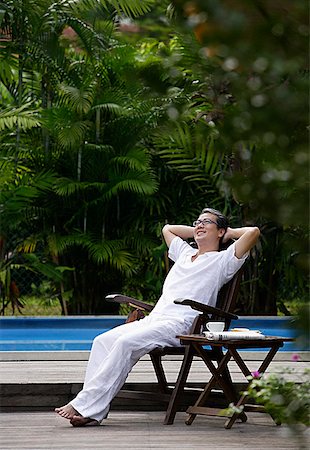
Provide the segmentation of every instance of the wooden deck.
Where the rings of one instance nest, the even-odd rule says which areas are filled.
[[[66,420],[58,417],[52,412],[16,413],[0,413],[0,441],[2,450],[12,449],[17,450],[72,449],[77,450],[90,449],[119,450],[123,449],[140,450],[162,449],[191,450],[211,449],[216,450],[246,449],[251,450],[269,450],[300,449],[295,436],[290,435],[289,431],[285,426],[277,427],[266,414],[250,415],[247,423],[236,423],[231,430],[224,430],[223,425],[224,418],[215,418],[197,417],[194,423],[189,427],[184,424],[184,413],[178,413],[174,425],[168,426],[162,426],[162,412],[124,412],[112,411],[109,417],[102,426],[76,429],[72,427]]]
[[[2,352],[0,363],[0,377],[1,409],[48,409],[68,402],[82,387],[83,380],[89,352]],[[156,390],[156,380],[149,356],[147,355],[135,365],[126,382],[124,389],[137,389],[146,388],[152,391]],[[287,378],[302,383],[302,373],[305,367],[309,367],[309,352],[301,353],[301,360],[297,362],[292,362],[290,354],[279,352],[269,368],[269,372],[278,372],[287,367],[294,369],[294,373],[288,374]],[[134,402],[122,390],[112,405],[112,409],[123,409],[161,410],[165,409],[165,404]],[[189,375],[189,383],[198,388],[204,386],[209,378],[209,373],[201,359],[196,359]],[[174,384],[181,363],[180,357],[172,356],[164,358],[164,365],[169,383]],[[242,390],[245,385],[245,380],[234,362],[229,364],[233,381],[237,389]],[[246,352],[246,361],[251,371],[256,370],[264,352]]]
[[[122,390],[113,403],[109,417],[102,426],[79,429],[72,428],[68,421],[57,416],[53,411],[54,407],[64,404],[81,389],[89,352],[32,352],[1,353],[0,370],[1,408],[0,419],[0,450],[12,449],[16,450],[53,449],[106,449],[133,449],[137,450],[160,449],[197,450],[209,448],[213,450],[222,449],[261,449],[268,450],[301,448],[285,426],[277,427],[267,414],[248,413],[248,423],[236,423],[231,430],[224,429],[225,418],[198,416],[191,426],[185,426],[186,412],[179,412],[173,425],[163,426],[164,405],[148,404],[136,405]],[[151,367],[150,359],[147,355],[139,361],[129,376],[124,388],[135,389],[147,386],[152,390],[156,387],[154,374]],[[294,368],[294,374],[287,375],[297,382],[302,382],[302,373],[305,367],[309,366],[309,353],[301,353],[301,361],[292,363],[290,354],[278,353],[268,372],[279,372],[285,367]],[[201,385],[208,380],[207,370],[200,360],[196,360],[189,378],[193,385]],[[164,364],[167,371],[169,382],[174,383],[181,361],[176,357],[166,357]],[[260,352],[247,352],[246,360],[251,370],[256,370],[262,357]],[[230,368],[235,385],[242,385],[243,377],[232,362]]]

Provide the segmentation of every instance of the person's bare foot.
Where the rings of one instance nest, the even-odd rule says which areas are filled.
[[[69,402],[68,404],[63,406],[59,408],[55,408],[55,412],[61,416],[62,417],[71,420],[75,415],[76,417],[80,416],[78,412],[78,410],[77,412]]]
[[[93,426],[99,426],[100,424],[97,420],[86,417],[83,417],[79,415],[75,415],[71,418],[70,422],[73,427]]]

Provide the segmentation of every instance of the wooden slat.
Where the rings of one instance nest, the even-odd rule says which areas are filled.
[[[22,361],[10,360],[0,362],[0,372],[1,408],[49,408],[68,402],[82,387],[87,361],[78,359],[72,360],[52,360],[49,354],[50,359],[41,361],[37,360]],[[149,357],[144,357],[135,365],[126,382],[125,389],[113,403],[113,408],[133,409],[164,410],[167,404],[162,401],[156,401],[156,393],[152,401],[143,400],[142,394],[139,401],[134,401],[131,394],[125,391],[134,389],[139,391],[148,390],[156,392],[156,380]],[[193,393],[183,396],[181,408],[186,409],[188,405],[193,405],[200,391],[209,379],[210,375],[203,362],[195,358],[188,380],[192,388],[197,388],[197,394]],[[295,370],[295,374],[291,373],[286,374],[286,378],[293,381],[302,382],[302,371],[309,365],[304,361],[299,361],[294,363],[290,361],[272,361],[269,372],[280,372],[285,366]],[[164,365],[167,375],[168,381],[171,386],[175,383],[181,362],[180,358],[170,357],[164,359]],[[245,389],[245,379],[237,367],[235,363],[230,363],[230,369],[235,387],[239,392]],[[260,361],[246,361],[251,370],[256,370]],[[54,357],[59,358],[56,351]]]
[[[24,351],[20,352],[14,351],[0,351],[0,361],[43,361],[47,360],[58,361],[72,361],[76,360],[83,361],[87,361],[89,357],[90,351]],[[241,352],[245,361],[262,361],[267,351],[250,351],[246,350]],[[292,358],[297,352],[280,351],[276,355],[273,361],[292,362]],[[308,362],[310,361],[310,351],[297,351],[301,361]],[[182,359],[181,355],[169,355],[163,356],[163,360],[176,361]],[[140,359],[140,361],[150,361],[149,355],[147,354]],[[194,359],[198,359],[195,356]]]
[[[221,410],[218,408],[200,407],[192,406],[188,408],[186,412],[189,414],[195,414],[213,416],[218,416]]]
[[[16,413],[1,413],[0,418],[0,436],[1,450],[48,450],[55,449],[82,450],[86,449],[93,450],[142,450],[161,449],[165,450],[176,449],[181,450],[220,449],[227,450],[252,449],[295,450],[299,447],[295,436],[290,435],[284,426],[276,427],[267,415],[250,415],[247,423],[237,423],[232,430],[224,430],[223,425],[225,418],[218,418],[198,417],[190,428],[184,424],[186,413],[178,413],[173,426],[162,426],[163,412],[110,412],[109,418],[103,426],[84,429],[73,429],[66,420],[55,416],[54,412]]]
[[[264,412],[264,407],[260,405],[251,405],[247,404],[244,406],[244,410],[248,412]]]
[[[87,361],[82,361],[6,361],[0,363],[0,379],[2,384],[9,383],[65,383],[69,382],[80,383],[83,382]],[[292,369],[295,373],[285,373],[285,377],[289,380],[302,381],[302,374],[305,368],[309,367],[308,363],[303,361],[291,362],[273,361],[267,371],[267,373],[279,373],[287,368]],[[129,375],[128,382],[157,382],[150,361],[143,360],[138,362]],[[194,382],[208,380],[209,373],[203,362],[195,360],[189,376],[189,381]],[[176,378],[180,365],[180,361],[170,360],[165,360],[164,365],[169,382],[174,382]],[[232,362],[228,365],[232,375],[233,382],[243,382],[245,379],[235,363]],[[259,364],[255,361],[245,361],[251,371],[257,370]]]

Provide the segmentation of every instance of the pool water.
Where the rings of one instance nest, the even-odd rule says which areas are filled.
[[[125,316],[71,316],[67,317],[0,317],[0,351],[71,351],[90,350],[92,342],[95,336],[125,322]],[[251,329],[260,330],[263,334],[284,337],[297,337],[297,332],[294,326],[294,318],[288,317],[244,316],[231,322],[231,328],[236,327],[243,327]],[[282,349],[288,351],[309,350],[302,347],[298,340],[295,342],[286,343]]]
[[[123,323],[126,319],[121,316],[106,316],[100,317],[80,316],[74,317],[71,316],[67,317],[12,317],[0,318],[0,351],[50,351],[73,350],[90,350],[92,342],[95,336]]]

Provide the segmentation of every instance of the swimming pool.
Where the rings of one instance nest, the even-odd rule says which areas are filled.
[[[125,322],[125,316],[69,316],[65,317],[0,317],[0,351],[73,351],[90,350],[92,341],[95,336]],[[242,316],[238,320],[232,321],[231,327],[245,327],[251,329],[259,329],[263,334],[287,337],[297,337],[297,332],[294,326],[294,318],[290,317],[252,316]],[[301,347],[299,341],[285,344],[282,350],[288,351],[309,350]]]

